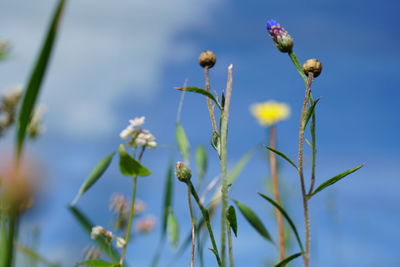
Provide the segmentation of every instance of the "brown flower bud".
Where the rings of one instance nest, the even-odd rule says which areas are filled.
[[[198,58],[198,61],[200,65],[204,68],[211,68],[215,65],[216,61],[216,56],[212,51],[208,50],[202,52]]]
[[[303,70],[304,72],[308,77],[309,73],[313,73],[313,76],[314,78],[319,76],[322,70],[322,65],[319,60],[318,60],[314,58],[307,60],[303,65]]]

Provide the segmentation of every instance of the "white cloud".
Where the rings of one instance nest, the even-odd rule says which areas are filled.
[[[126,97],[130,97],[144,101],[151,99],[154,94],[162,74],[165,61],[174,57],[183,58],[195,54],[194,44],[177,42],[176,36],[180,31],[196,26],[206,26],[218,4],[212,0],[171,0],[135,1],[129,0],[107,1],[86,0],[69,2],[65,13],[61,35],[58,41],[48,77],[44,89],[42,101],[50,108],[46,119],[51,131],[57,130],[71,136],[86,136],[101,135],[112,129],[114,120],[113,109],[118,101]],[[2,34],[13,42],[15,56],[0,69],[8,79],[0,80],[0,87],[25,80],[40,44],[46,24],[54,7],[54,1],[46,0],[30,2],[18,0],[0,4],[0,23],[3,29]],[[93,123],[102,120],[102,126],[93,131]]]

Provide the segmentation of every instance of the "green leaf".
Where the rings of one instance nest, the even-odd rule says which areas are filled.
[[[124,145],[121,144],[119,147],[119,154],[120,158],[119,165],[120,171],[123,175],[128,176],[147,176],[151,174],[150,170],[149,170],[143,166],[142,166],[140,162],[136,160],[127,153],[125,149]]]
[[[302,253],[297,253],[295,254],[294,254],[286,258],[275,265],[274,267],[282,267],[284,266],[291,261],[296,258],[302,255]]]
[[[304,251],[302,243],[299,235],[295,225],[291,219],[288,214],[283,208],[282,206],[281,206],[272,199],[265,195],[261,193],[258,193],[258,194],[269,202],[276,208],[280,211],[283,216],[287,221],[292,229],[294,233],[298,243],[301,250],[302,251]]]
[[[88,260],[83,262],[78,263],[81,265],[95,267],[116,267],[121,265],[117,264],[116,264],[108,262],[98,259],[90,259],[92,260]]]
[[[168,218],[170,211],[172,208],[173,187],[174,167],[172,163],[170,163],[168,169],[166,177],[165,185],[164,198],[163,212],[162,229],[162,236],[165,236],[167,230]]]
[[[103,174],[106,170],[110,164],[112,160],[115,153],[116,152],[113,152],[106,156],[97,163],[81,186],[77,195],[71,204],[71,205],[75,205],[79,199],[93,184],[97,182],[97,181]]]
[[[311,197],[315,195],[317,193],[321,191],[327,187],[332,185],[337,182],[343,178],[356,171],[363,167],[364,166],[363,164],[348,170],[338,175],[337,175],[321,184],[322,185],[318,186],[310,196]]]
[[[236,164],[233,169],[233,170],[228,173],[228,184],[233,184],[234,182],[243,170],[253,155],[254,154],[254,150],[250,150],[252,151],[247,152]]]
[[[320,98],[317,98],[316,100],[312,102],[311,106],[308,108],[305,118],[304,128],[302,129],[305,129],[311,117],[314,113],[315,109],[317,103],[319,102]]]
[[[176,125],[176,139],[179,151],[184,161],[188,162],[189,160],[190,151],[190,147],[188,139],[184,129],[182,125],[178,123]]]
[[[36,267],[37,263],[41,263],[41,266],[55,267],[59,267],[61,265],[54,263],[53,263],[45,258],[32,248],[29,247],[19,243],[15,243],[15,245],[16,249],[25,255],[32,259],[32,263],[35,264]]]
[[[204,146],[200,146],[196,149],[195,156],[195,161],[197,166],[198,174],[198,178],[201,185],[204,179],[207,167],[207,154],[205,149]]]
[[[212,94],[208,91],[204,89],[196,87],[182,87],[180,88],[176,88],[177,90],[184,91],[192,92],[204,95],[204,96],[208,97],[215,102],[215,103],[220,110],[222,110],[222,108],[221,106],[213,94]]]
[[[294,162],[287,156],[283,153],[276,149],[268,146],[266,146],[267,149],[275,153],[283,158],[287,161],[297,170],[298,168]]]
[[[26,88],[22,98],[22,102],[17,120],[17,155],[21,154],[22,151],[27,129],[41,88],[42,82],[45,76],[48,64],[52,53],[53,47],[57,34],[63,11],[65,6],[66,0],[59,0],[51,21],[50,25],[48,26],[47,33],[34,67],[28,80]]]
[[[84,229],[88,236],[90,235],[92,228],[94,225],[78,208],[74,206],[70,206],[69,209],[74,218],[83,229]],[[94,241],[102,252],[107,255],[110,259],[111,260],[117,262],[120,258],[120,256],[116,249],[112,246],[110,250],[110,246],[104,239],[98,238],[97,237]],[[126,267],[127,265],[125,262],[124,265]]]
[[[233,206],[230,206],[227,211],[227,219],[232,230],[236,237],[237,237],[237,221],[236,214],[235,210]]]
[[[239,209],[242,214],[246,219],[260,235],[266,239],[271,242],[273,242],[273,241],[269,233],[262,222],[253,210],[249,207],[243,203],[240,202],[236,200],[234,202]]]
[[[171,211],[168,216],[168,232],[170,241],[173,247],[176,248],[178,244],[179,240],[179,226],[178,221],[175,216]]]

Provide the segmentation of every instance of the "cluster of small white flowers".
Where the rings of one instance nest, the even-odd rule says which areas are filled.
[[[150,148],[156,148],[157,144],[155,141],[155,137],[147,130],[141,130],[141,131],[135,140],[136,144],[140,146],[146,146]]]
[[[91,233],[91,239],[95,239],[100,236],[102,236],[106,237],[106,238],[111,240],[113,236],[112,232],[107,230],[101,226],[96,226],[92,228]]]
[[[96,226],[92,228],[91,235],[91,239],[95,239],[100,236],[104,236],[106,238],[107,242],[111,243],[113,239],[113,234],[112,232],[107,230],[101,226]],[[114,239],[115,239],[116,245],[118,248],[122,248],[126,246],[126,241],[124,238],[116,236]]]
[[[117,237],[116,240],[116,245],[118,248],[122,248],[126,246],[126,241],[125,239],[121,237]]]
[[[155,140],[155,137],[147,130],[139,128],[136,128],[143,125],[145,120],[145,119],[144,115],[143,117],[138,117],[131,120],[129,120],[129,124],[125,129],[121,131],[120,136],[123,139],[127,139],[131,137],[132,137],[132,142],[137,145],[139,146],[152,148],[156,148],[157,144]]]

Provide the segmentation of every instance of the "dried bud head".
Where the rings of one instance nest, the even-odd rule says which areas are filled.
[[[185,183],[190,181],[192,175],[191,172],[190,168],[188,168],[184,162],[177,162],[176,165],[176,176],[181,182],[185,182]]]
[[[216,56],[212,51],[208,50],[202,52],[198,58],[198,61],[200,65],[204,68],[211,68],[215,65],[216,61]]]
[[[312,73],[314,78],[319,76],[322,70],[322,65],[319,60],[318,60],[314,58],[307,60],[303,65],[303,70],[306,75],[309,76],[310,73]]]

